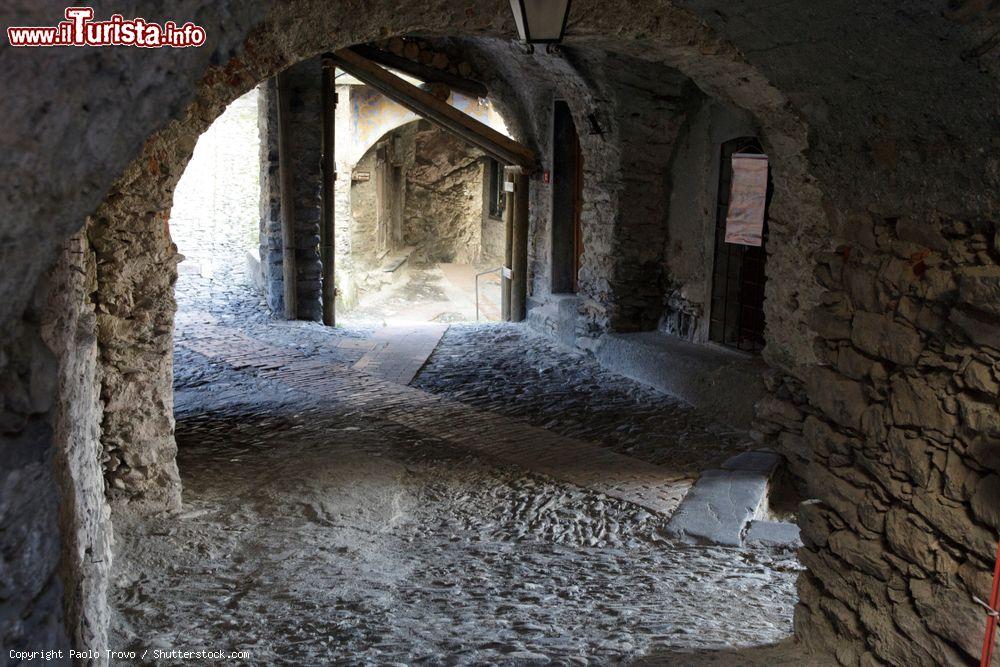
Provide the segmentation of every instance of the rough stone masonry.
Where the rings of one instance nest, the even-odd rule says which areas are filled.
[[[998,528],[998,281],[1000,188],[998,8],[976,0],[929,0],[912,4],[716,1],[574,2],[563,55],[527,54],[515,44],[508,2],[342,2],[335,11],[319,0],[225,4],[180,0],[169,12],[206,27],[208,42],[199,49],[3,49],[4,131],[0,136],[0,265],[0,645],[100,647],[108,610],[100,573],[78,562],[81,543],[102,549],[111,539],[105,512],[145,512],[178,506],[181,491],[174,456],[170,353],[177,255],[166,228],[172,192],[199,135],[230,101],[287,67],[324,51],[411,32],[460,40],[477,58],[514,135],[548,160],[550,104],[557,96],[569,102],[584,153],[584,265],[575,326],[581,349],[604,330],[640,329],[657,320],[673,276],[643,241],[648,232],[659,249],[671,242],[650,218],[668,209],[669,169],[646,156],[645,123],[657,136],[684,135],[699,94],[750,115],[771,161],[775,192],[771,209],[764,358],[772,365],[771,397],[760,409],[759,437],[781,447],[809,500],[801,511],[807,571],[801,578],[796,637],[847,664],[965,664],[976,659],[984,616],[969,595],[985,595]],[[533,290],[544,302],[549,192],[538,178],[531,181]],[[49,4],[14,0],[0,10],[3,25],[52,25],[62,17]],[[161,4],[139,1],[132,9],[151,20],[165,19]],[[98,423],[102,476],[95,472],[96,432],[86,425]],[[76,266],[89,276],[83,288],[69,276]],[[111,15],[111,3],[95,2],[98,16]],[[649,148],[669,160],[670,145]]]

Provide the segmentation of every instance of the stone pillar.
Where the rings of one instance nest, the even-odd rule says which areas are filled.
[[[169,193],[160,189],[161,182],[140,171],[139,163],[149,170],[183,169],[183,165],[160,164],[169,155],[157,152],[132,165],[93,217],[86,234],[96,256],[97,284],[95,299],[101,372],[102,436],[104,470],[109,499],[119,509],[149,512],[179,508],[181,485],[175,458],[172,379],[173,321],[176,308],[173,291],[181,256],[169,238]],[[149,192],[149,182],[156,181],[155,192]]]
[[[322,320],[321,284],[322,268],[319,249],[322,204],[321,77],[321,62],[316,58],[289,68],[286,72],[289,93],[288,136],[289,164],[293,186],[294,229],[297,284],[296,290],[298,319]],[[261,130],[261,262],[265,272],[266,298],[272,312],[280,313],[284,309],[282,268],[281,205],[278,165],[278,135],[276,83],[272,80],[263,85],[260,106]]]
[[[283,298],[282,253],[280,217],[280,188],[278,176],[277,115],[276,80],[272,78],[258,86],[258,122],[260,141],[260,217],[259,248],[265,300],[272,313],[281,313],[284,307]]]
[[[322,169],[323,183],[321,233],[322,293],[323,323],[329,326],[335,326],[335,302],[336,298],[335,277],[335,250],[336,208],[335,195],[337,174],[336,159],[336,111],[338,99],[336,89],[336,67],[332,60],[324,58],[322,73]]]
[[[289,72],[282,72],[277,75],[277,113],[278,177],[280,193],[280,225],[281,229],[284,318],[290,320],[298,318],[296,235],[295,212],[295,178],[291,164],[290,119],[291,112],[290,89],[288,82]]]
[[[322,321],[321,287],[322,271],[319,249],[322,208],[321,196],[322,190],[322,104],[321,100],[322,72],[320,58],[315,58],[294,66],[288,70],[290,94],[290,146],[292,153],[290,157],[294,184],[294,209],[297,275],[298,319]]]
[[[64,606],[68,633],[74,648],[103,654],[106,650],[110,613],[107,600],[112,560],[112,535],[110,511],[105,495],[100,429],[102,416],[98,364],[97,322],[91,295],[96,289],[96,262],[83,233],[67,241],[48,279],[48,293],[42,313],[42,338],[59,360],[53,428],[55,478],[59,486],[61,549],[60,577],[64,584]],[[107,664],[98,659],[94,664]]]

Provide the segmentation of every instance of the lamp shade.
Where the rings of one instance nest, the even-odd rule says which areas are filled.
[[[530,44],[539,43],[557,43],[561,41],[564,33],[569,11],[570,0],[510,0],[511,6],[520,38],[525,42]]]

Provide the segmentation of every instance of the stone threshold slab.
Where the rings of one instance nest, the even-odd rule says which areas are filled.
[[[781,461],[780,455],[767,451],[749,451],[728,459],[719,469],[705,471],[684,499],[667,526],[667,534],[687,542],[738,547],[749,543],[771,546],[787,545],[792,547],[798,543],[798,527],[784,522],[756,521],[765,508],[771,477]]]

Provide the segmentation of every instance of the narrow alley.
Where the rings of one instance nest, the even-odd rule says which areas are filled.
[[[440,340],[408,390],[356,369],[359,362],[385,341],[390,352],[397,341],[374,327],[327,329],[316,323],[267,321],[259,316],[259,298],[237,267],[219,266],[210,279],[181,272],[175,355],[175,404],[178,462],[186,495],[180,513],[130,520],[118,546],[112,639],[119,646],[233,645],[252,651],[256,660],[289,664],[379,664],[445,661],[451,664],[601,664],[658,655],[691,665],[689,652],[745,646],[776,644],[789,637],[799,564],[791,548],[694,546],[675,541],[663,531],[670,514],[699,471],[746,447],[742,434],[714,425],[673,399],[604,371],[583,356],[566,352],[514,325],[458,325],[426,334]],[[600,481],[572,484],[539,470],[544,440],[555,438],[565,453],[578,459],[609,457],[627,469],[646,472],[656,462],[663,470],[651,483],[677,491],[657,512],[600,490]],[[515,430],[529,447],[502,452],[507,430]],[[760,664],[780,664],[786,654],[782,648],[763,652]],[[204,296],[226,290],[224,302]]]

